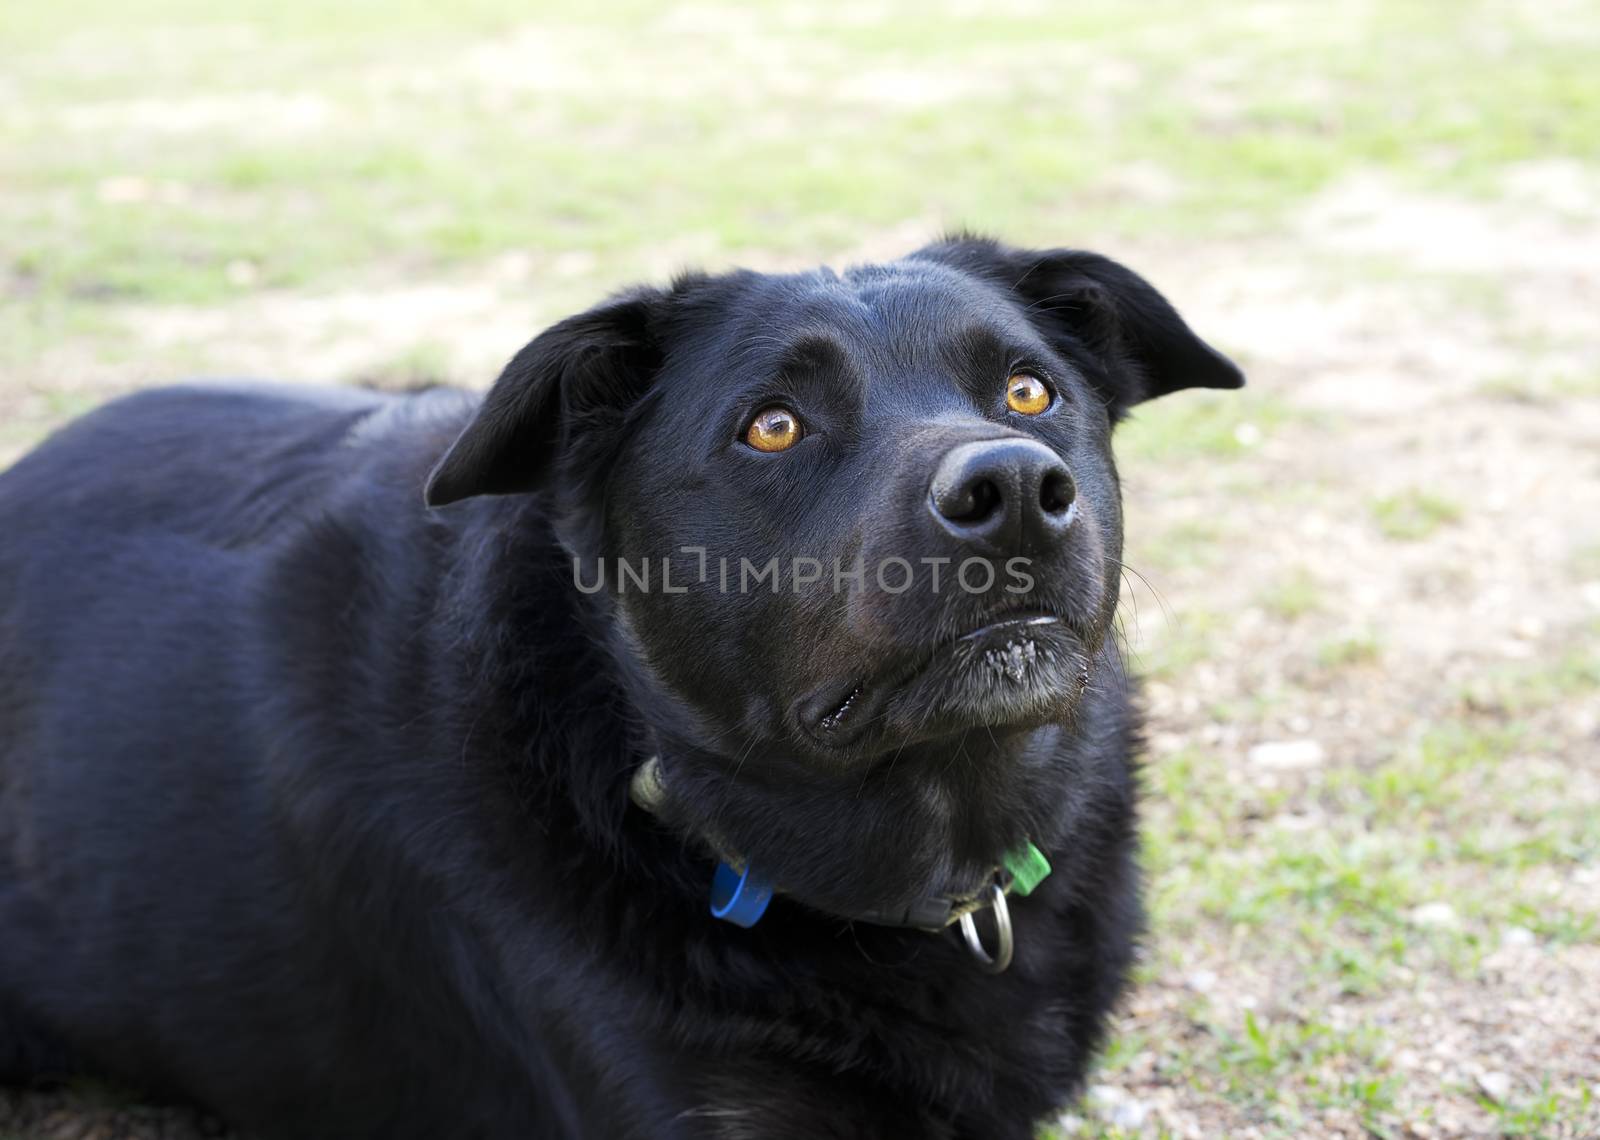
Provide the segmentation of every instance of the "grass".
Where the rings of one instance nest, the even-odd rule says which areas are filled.
[[[1540,406],[1559,405],[1570,399],[1589,399],[1600,398],[1600,373],[1576,374],[1566,372],[1548,373],[1513,373],[1484,381],[1481,389],[1486,394],[1513,402]]]
[[[1480,1103],[1493,1114],[1502,1135],[1530,1140],[1552,1140],[1557,1137],[1572,1135],[1564,1128],[1568,1121],[1588,1118],[1595,1094],[1586,1086],[1575,1095],[1564,1094],[1545,1083],[1534,1094],[1514,1097],[1510,1104],[1499,1104],[1480,1096]]]
[[[1326,669],[1339,669],[1374,664],[1382,659],[1382,641],[1375,633],[1361,633],[1339,637],[1324,642],[1317,648],[1317,662]]]
[[[0,123],[0,181],[9,186],[10,271],[35,297],[206,302],[235,296],[228,263],[257,265],[256,289],[341,280],[389,263],[437,269],[513,248],[598,251],[600,276],[626,271],[629,254],[670,234],[700,235],[714,259],[748,248],[826,253],[907,218],[1033,234],[1127,236],[1263,225],[1356,166],[1380,166],[1422,183],[1491,179],[1495,167],[1549,152],[1586,153],[1600,120],[1586,52],[1549,27],[1500,16],[1494,38],[1462,34],[1474,20],[1451,4],[1365,5],[1334,25],[1264,21],[1245,10],[1158,2],[1132,9],[1106,1],[973,19],[902,2],[853,20],[824,9],[800,23],[779,5],[749,5],[736,20],[674,18],[633,3],[571,10],[476,0],[435,13],[421,5],[356,3],[344,17],[305,4],[231,6],[225,16],[196,0],[165,0],[131,24],[120,6],[93,1],[0,16],[0,45],[27,110]],[[1141,196],[1118,191],[1118,172],[1139,163],[1160,171],[1171,191]],[[149,194],[117,195],[115,180],[141,179]]]
[[[1227,542],[1231,536],[1228,527],[1218,519],[1188,519],[1153,536],[1142,544],[1139,570],[1147,568],[1168,572],[1187,570],[1204,570],[1215,566],[1225,553]]]
[[[1600,542],[1583,545],[1572,553],[1569,560],[1570,569],[1574,577],[1589,579],[1600,579]]]
[[[1258,1018],[1252,1011],[1245,1011],[1241,1025],[1218,1027],[1218,1051],[1229,1096],[1288,1106],[1298,1099],[1281,1086],[1264,1081],[1288,1071],[1315,1071],[1319,1064],[1331,1057],[1358,1054],[1375,1070],[1381,1071],[1375,1032],[1341,1033],[1320,1022],[1288,1018],[1276,1019]],[[1353,1100],[1369,1111],[1385,1110],[1393,1105],[1393,1078],[1378,1076],[1327,1082],[1315,1077],[1307,1083],[1311,1100]]]
[[[1288,406],[1281,398],[1248,390],[1242,393],[1192,393],[1180,401],[1157,402],[1138,408],[1128,422],[1117,429],[1116,448],[1119,458],[1130,463],[1237,458],[1249,453],[1293,417]]]
[[[1399,541],[1415,541],[1431,537],[1440,527],[1460,521],[1462,507],[1443,496],[1416,489],[1409,490],[1375,500],[1371,505],[1372,514],[1379,529],[1386,537]]]
[[[1138,667],[1142,674],[1153,679],[1170,679],[1178,676],[1213,652],[1218,638],[1226,632],[1227,619],[1219,613],[1194,609],[1164,622],[1160,633],[1152,636],[1153,644],[1147,653],[1138,660]]]
[[[1318,610],[1324,605],[1324,591],[1313,574],[1304,567],[1296,566],[1291,568],[1261,595],[1260,601],[1268,612],[1285,621],[1292,621]]]
[[[1595,915],[1554,898],[1534,903],[1529,885],[1550,868],[1600,868],[1600,823],[1591,804],[1569,802],[1564,772],[1532,717],[1556,707],[1590,665],[1586,654],[1577,660],[1507,671],[1497,678],[1498,691],[1522,695],[1488,715],[1465,707],[1461,716],[1435,723],[1372,769],[1336,768],[1289,792],[1265,790],[1239,777],[1227,757],[1205,749],[1188,749],[1162,757],[1148,769],[1154,798],[1146,859],[1155,888],[1154,921],[1165,953],[1180,954],[1202,928],[1235,931],[1232,969],[1250,971],[1293,962],[1293,995],[1279,1011],[1229,1014],[1201,998],[1188,1014],[1206,1028],[1201,1039],[1182,1048],[1179,1067],[1208,1093],[1241,1105],[1273,1135],[1304,1135],[1311,1115],[1332,1110],[1350,1113],[1374,1135],[1399,1135],[1396,1096],[1402,1082],[1382,1046],[1384,1032],[1371,1024],[1335,1025],[1319,1012],[1346,1001],[1374,1001],[1421,973],[1473,979],[1503,930],[1520,926],[1548,945],[1600,944]],[[1588,1119],[1588,1102],[1567,1089],[1494,1111],[1504,1127],[1533,1128]],[[1458,919],[1438,926],[1418,926],[1417,909],[1442,897],[1449,899]],[[1314,830],[1284,832],[1261,823],[1285,814],[1315,813]]]
[[[1502,667],[1463,687],[1460,695],[1463,703],[1473,710],[1516,716],[1550,708],[1573,698],[1600,691],[1600,649],[1584,646],[1557,652],[1551,660],[1532,668]]]
[[[385,389],[402,390],[451,381],[452,368],[451,356],[447,347],[431,340],[424,340],[416,343],[389,359],[378,363],[359,378],[362,383]]]

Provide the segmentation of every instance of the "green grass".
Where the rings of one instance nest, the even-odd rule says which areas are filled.
[[[1230,531],[1221,520],[1208,518],[1187,520],[1146,538],[1139,545],[1135,567],[1141,572],[1152,570],[1167,572],[1194,569],[1202,570],[1215,566],[1225,553]]]
[[[1600,542],[1584,544],[1572,553],[1569,560],[1570,570],[1575,577],[1600,579]]]
[[[1304,1135],[1319,1112],[1349,1111],[1374,1135],[1398,1135],[1404,1082],[1388,1061],[1382,1028],[1359,1021],[1337,1027],[1320,1015],[1332,1002],[1376,999],[1422,974],[1475,979],[1503,930],[1516,925],[1553,947],[1600,942],[1596,915],[1530,888],[1544,872],[1600,867],[1600,817],[1593,802],[1573,801],[1557,738],[1546,736],[1538,718],[1589,681],[1592,653],[1578,650],[1555,661],[1504,669],[1493,681],[1504,698],[1490,713],[1464,700],[1460,715],[1431,724],[1376,765],[1311,773],[1302,788],[1261,788],[1241,778],[1231,757],[1206,748],[1187,748],[1152,761],[1146,772],[1151,794],[1145,858],[1154,890],[1153,911],[1163,953],[1181,957],[1204,930],[1233,931],[1233,969],[1288,969],[1293,979],[1288,1012],[1221,1014],[1200,996],[1189,1015],[1207,1030],[1198,1042],[1169,1048],[1169,1062],[1204,1090],[1234,1103],[1274,1135]],[[1494,1108],[1508,1136],[1589,1120],[1590,1105],[1570,1087]],[[1417,907],[1448,899],[1459,917],[1445,926],[1418,925]],[[1287,811],[1317,813],[1315,827],[1287,832],[1261,825]],[[1365,662],[1376,643],[1362,637],[1336,656]]]
[[[452,366],[449,348],[431,340],[423,340],[415,343],[397,355],[380,363],[359,378],[360,382],[374,387],[401,390],[452,381]]]
[[[1415,489],[1409,489],[1400,493],[1375,500],[1371,505],[1372,514],[1379,529],[1386,537],[1400,541],[1414,541],[1428,538],[1441,527],[1459,521],[1461,517],[1461,507],[1453,501],[1437,494]]]
[[[1588,1119],[1595,1096],[1590,1087],[1584,1086],[1576,1095],[1553,1089],[1547,1081],[1536,1092],[1514,1096],[1509,1104],[1500,1105],[1484,1097],[1478,1098],[1484,1108],[1494,1115],[1501,1135],[1529,1140],[1549,1140],[1575,1135],[1566,1126],[1574,1120]]]
[[[1260,598],[1261,603],[1268,612],[1285,621],[1291,621],[1318,611],[1324,605],[1324,592],[1317,580],[1306,567],[1292,567],[1275,582]]]
[[[225,12],[194,0],[165,0],[130,20],[125,6],[92,0],[69,8],[11,5],[0,19],[0,42],[21,113],[0,122],[0,184],[7,185],[8,272],[31,293],[90,305],[123,299],[202,302],[236,295],[225,266],[241,259],[259,267],[255,289],[339,281],[388,263],[420,270],[470,263],[507,248],[597,251],[600,277],[627,272],[634,253],[671,235],[698,235],[716,259],[747,249],[828,253],[905,219],[989,227],[1032,239],[1070,241],[1261,227],[1355,167],[1380,167],[1420,184],[1485,185],[1504,164],[1554,153],[1587,154],[1600,129],[1600,98],[1582,42],[1495,8],[1476,14],[1446,3],[1367,7],[1334,21],[1255,21],[1246,9],[1161,2],[1131,8],[1105,1],[969,18],[902,1],[851,19],[824,9],[798,24],[780,4],[740,5],[737,19],[676,20],[649,5],[545,6],[475,0],[435,11],[421,4],[231,4]],[[1163,172],[1169,193],[1125,194],[1118,173],[1137,163]],[[132,177],[160,190],[143,201],[105,201],[108,179]],[[493,51],[521,34],[525,55]],[[1222,51],[1232,64],[1224,74],[1208,64]]]
[[[1225,1094],[1231,1098],[1267,1108],[1270,1115],[1286,1125],[1300,1123],[1298,1107],[1301,1098],[1318,1107],[1337,1105],[1354,1107],[1365,1120],[1375,1120],[1392,1109],[1397,1078],[1389,1074],[1379,1054],[1380,1036],[1375,1030],[1341,1032],[1324,1023],[1297,1019],[1265,1019],[1247,1010],[1240,1026],[1217,1026],[1218,1051]],[[1316,1072],[1328,1059],[1360,1059],[1358,1075],[1327,1080]],[[1302,1091],[1284,1078],[1309,1073]]]
[[[1137,408],[1128,422],[1116,430],[1116,449],[1119,460],[1132,466],[1148,463],[1237,458],[1254,450],[1267,436],[1291,420],[1294,415],[1280,398],[1246,389],[1243,393],[1187,393],[1182,400],[1157,401]]]
[[[1600,372],[1580,374],[1566,373],[1535,373],[1511,374],[1493,378],[1481,384],[1481,390],[1487,394],[1513,402],[1535,405],[1557,405],[1567,400],[1600,398]]]
[[[1162,622],[1159,635],[1152,634],[1153,647],[1138,659],[1139,671],[1146,676],[1158,679],[1170,679],[1177,676],[1216,650],[1218,638],[1225,635],[1227,620],[1222,614],[1201,610],[1190,610],[1179,616],[1148,615],[1141,621]]]
[[[1324,669],[1342,669],[1378,663],[1382,656],[1382,640],[1374,633],[1367,632],[1336,638],[1324,642],[1317,648],[1317,661]]]
[[[1549,660],[1532,667],[1501,667],[1465,685],[1460,693],[1463,704],[1476,711],[1518,716],[1549,708],[1573,698],[1600,691],[1600,643],[1560,650]],[[1591,630],[1593,634],[1600,635],[1600,630]]]

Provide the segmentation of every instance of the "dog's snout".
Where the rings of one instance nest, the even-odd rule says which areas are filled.
[[[938,464],[931,483],[929,505],[934,518],[948,533],[964,543],[986,546],[999,552],[1015,552],[1035,543],[1048,543],[1070,524],[1076,488],[1065,463],[1046,445],[1026,438],[968,442],[951,449]]]

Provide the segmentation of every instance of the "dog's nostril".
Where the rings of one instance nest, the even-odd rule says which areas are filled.
[[[1040,489],[1040,504],[1046,515],[1058,515],[1070,508],[1075,498],[1075,485],[1065,470],[1057,469],[1048,472],[1042,481]]]
[[[938,504],[941,513],[952,522],[974,523],[982,521],[990,516],[1001,503],[1001,492],[991,479],[980,478],[968,482]]]

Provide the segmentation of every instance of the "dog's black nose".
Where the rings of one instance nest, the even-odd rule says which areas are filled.
[[[965,443],[950,450],[939,463],[930,486],[930,510],[944,529],[962,542],[985,546],[998,553],[1012,553],[1054,540],[1072,522],[1075,485],[1065,464],[1052,450],[1035,440],[1013,438]]]

